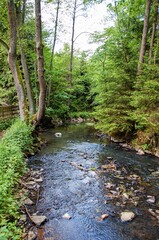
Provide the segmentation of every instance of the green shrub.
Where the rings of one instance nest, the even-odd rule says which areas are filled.
[[[6,133],[0,142],[0,238],[5,240],[10,239],[20,239],[20,230],[17,226],[17,221],[19,217],[19,204],[16,197],[19,178],[23,175],[26,169],[26,165],[24,157],[24,151],[28,151],[30,147],[33,142],[32,134],[33,128],[25,123],[18,120],[11,127],[11,128],[6,131]]]
[[[13,119],[0,120],[0,131],[6,130],[8,128],[14,123],[15,119],[16,118],[11,118]]]
[[[11,128],[6,131],[5,135],[2,140],[3,143],[10,146],[11,145],[13,145],[19,147],[22,152],[29,150],[30,146],[32,143],[32,138],[31,136],[33,129],[31,126],[26,124],[26,123],[19,120],[17,120],[11,127]]]

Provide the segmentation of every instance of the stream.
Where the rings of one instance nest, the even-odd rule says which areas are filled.
[[[85,124],[80,124],[48,130],[42,133],[43,138],[48,142],[37,155],[30,158],[30,167],[34,169],[43,169],[43,176],[44,180],[42,184],[38,203],[36,209],[39,215],[46,215],[47,220],[43,226],[44,234],[44,239],[61,240],[155,240],[159,240],[159,158],[149,155],[138,156],[134,150],[125,149],[118,144],[112,143],[107,143],[103,144],[96,136],[92,127]],[[132,221],[122,222],[120,213],[126,211],[130,211],[136,215]],[[56,132],[62,133],[61,137],[54,136]],[[63,217],[67,213],[70,219]]]

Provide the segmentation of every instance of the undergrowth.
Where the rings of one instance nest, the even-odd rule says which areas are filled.
[[[24,152],[28,151],[31,146],[33,142],[32,133],[33,129],[31,125],[28,125],[24,122],[17,120],[6,132],[4,136],[0,142],[0,240],[9,240],[7,239],[20,240],[21,238],[21,230],[17,224],[19,217],[19,209],[20,205],[18,201],[16,196],[18,191],[18,182],[21,176],[25,173],[26,169],[26,164],[24,156]]]
[[[14,123],[15,119],[16,118],[12,118],[10,119],[0,120],[0,131],[6,130],[8,128]]]

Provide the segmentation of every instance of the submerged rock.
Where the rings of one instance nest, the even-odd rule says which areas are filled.
[[[134,219],[135,215],[133,212],[129,211],[124,211],[126,212],[122,212],[121,215],[121,221],[123,222],[132,221]]]
[[[67,213],[66,212],[63,216],[64,219],[70,220],[72,217]]]
[[[101,215],[98,219],[98,221],[102,221],[109,217],[109,214],[105,214]]]
[[[155,203],[156,199],[155,200],[155,196],[147,196],[147,202],[151,204],[151,203]]]
[[[58,132],[59,133],[55,133],[56,138],[57,137],[61,137],[62,135],[62,133]]]

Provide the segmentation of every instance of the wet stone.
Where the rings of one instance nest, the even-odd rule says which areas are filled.
[[[147,202],[151,204],[155,203],[156,199],[155,196],[147,196]]]
[[[28,234],[28,240],[32,240],[36,239],[37,236],[36,235],[33,231],[29,231]]]
[[[126,212],[122,212],[121,215],[121,221],[123,222],[132,221],[134,219],[135,215],[133,212],[129,211],[124,211]]]
[[[67,213],[66,212],[63,216],[63,219],[70,220],[72,217]]]

